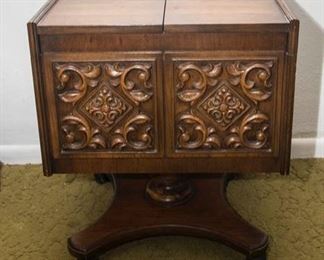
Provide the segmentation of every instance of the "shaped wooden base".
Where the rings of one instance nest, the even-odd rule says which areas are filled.
[[[206,176],[192,177],[190,186],[181,184],[175,179],[168,177],[165,188],[161,187],[161,179],[152,182],[148,177],[134,177],[118,175],[114,177],[115,193],[115,198],[111,206],[106,212],[96,223],[68,239],[68,246],[70,253],[79,259],[96,259],[106,251],[127,242],[150,237],[168,235],[178,235],[198,237],[218,241],[246,255],[247,260],[265,260],[268,241],[267,235],[254,227],[240,217],[228,203],[225,197],[227,181],[226,175],[215,177]],[[163,199],[155,203],[152,198],[156,197],[156,192],[162,192],[160,190],[173,193],[178,190],[182,192],[183,197],[173,197],[167,194],[166,208],[163,204]],[[174,202],[172,198],[180,198]],[[192,186],[192,193],[188,189]]]

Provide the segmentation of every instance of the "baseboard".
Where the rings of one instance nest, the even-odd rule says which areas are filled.
[[[293,138],[292,143],[292,150],[291,157],[294,158],[324,158],[324,137],[320,137],[322,138]]]
[[[1,161],[6,164],[26,164],[30,163],[33,164],[37,164],[41,163],[41,157],[40,146],[38,145],[0,145],[0,161]]]
[[[39,145],[0,145],[0,160],[6,164],[26,164],[28,163],[37,164],[41,163],[40,149]],[[292,141],[292,151],[291,158],[324,158],[324,137],[322,138],[294,138]]]

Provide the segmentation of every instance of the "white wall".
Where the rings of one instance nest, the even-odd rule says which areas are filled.
[[[324,157],[324,0],[287,0],[288,4],[301,21],[300,32],[299,50],[296,87],[294,116],[293,133],[293,144],[292,151],[294,157]]]
[[[0,160],[7,162],[40,162],[40,154],[38,134],[36,114],[33,90],[32,75],[30,61],[26,23],[42,5],[47,0],[0,0],[0,31],[1,35],[0,56],[1,64],[0,73]]]
[[[1,35],[0,56],[1,60],[0,77],[0,160],[9,163],[33,163],[40,162],[40,155],[38,133],[29,54],[26,23],[46,0],[0,0],[0,29]],[[289,5],[301,20],[301,30],[295,102],[295,109],[293,133],[293,157],[324,157],[324,46],[324,0],[288,0]]]

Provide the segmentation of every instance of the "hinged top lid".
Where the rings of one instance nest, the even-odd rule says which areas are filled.
[[[263,25],[271,25],[288,24],[289,22],[279,4],[276,0],[167,0],[165,15],[164,28],[165,31],[201,31],[231,28],[236,28],[240,29],[249,26],[254,25],[258,26]]]
[[[62,30],[62,26],[67,30],[71,29],[75,30],[78,27],[92,27],[101,28],[108,32],[162,32],[163,26],[163,20],[165,0],[57,0],[50,10],[45,15],[38,24],[40,31],[46,31],[46,28],[54,29],[56,28]]]
[[[230,31],[237,30],[244,31],[248,30],[252,31],[287,30],[290,21],[289,12],[283,0],[52,0],[42,14],[37,29],[39,33],[87,33],[91,32],[148,33],[192,31],[197,32]]]

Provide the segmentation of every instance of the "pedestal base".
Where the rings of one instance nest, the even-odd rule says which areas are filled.
[[[257,229],[244,220],[231,208],[226,199],[226,175],[216,177],[192,177],[191,179],[195,192],[194,196],[184,204],[171,207],[163,207],[148,200],[145,191],[149,178],[130,177],[122,176],[115,177],[115,198],[109,210],[93,225],[69,238],[68,245],[70,253],[80,259],[95,259],[108,250],[128,242],[153,236],[174,235],[192,236],[214,240],[231,247],[246,255],[248,260],[259,260],[266,259],[266,251],[268,240],[266,234]]]

